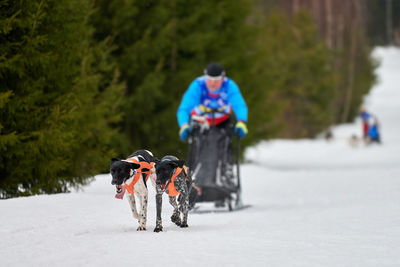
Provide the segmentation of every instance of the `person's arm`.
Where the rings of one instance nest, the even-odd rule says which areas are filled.
[[[190,115],[190,114],[194,107],[195,107],[200,104],[201,96],[201,91],[197,81],[195,79],[190,85],[186,92],[185,92],[183,96],[179,107],[178,108],[177,112],[177,116],[179,127],[183,127],[181,126],[189,123]]]
[[[228,101],[229,101],[236,116],[237,121],[242,121],[247,122],[248,118],[248,109],[245,100],[244,100],[240,91],[238,87],[234,81],[230,79],[228,86],[229,86],[228,97]]]

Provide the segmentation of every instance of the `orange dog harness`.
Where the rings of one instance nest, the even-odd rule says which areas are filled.
[[[182,169],[184,169],[185,173],[185,182],[187,179],[187,167],[185,166],[183,166],[183,168],[176,168],[175,172],[172,177],[169,184],[168,185],[168,195],[172,197],[176,197],[179,193],[176,189],[174,183],[174,181],[179,174],[181,173]]]
[[[135,185],[139,180],[142,173],[148,174],[147,175],[146,179],[146,183],[149,178],[151,173],[151,171],[154,166],[154,162],[150,163],[144,162],[140,162],[137,160],[133,158],[129,158],[126,160],[124,161],[135,163],[140,165],[141,166],[137,169],[135,171],[132,182],[128,184],[125,184],[125,187],[127,191],[131,194],[135,193],[133,189]],[[148,169],[146,171],[142,170],[144,169]]]

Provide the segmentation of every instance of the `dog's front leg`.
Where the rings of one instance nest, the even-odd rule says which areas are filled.
[[[177,225],[178,226],[182,225],[181,224],[181,221],[180,216],[179,207],[176,201],[176,197],[169,196],[169,200],[170,204],[174,207],[173,215],[171,217],[171,221]]]
[[[189,198],[189,192],[186,184],[185,182],[182,186],[180,193],[180,199],[179,203],[180,209],[183,215],[183,219],[181,225],[180,223],[180,227],[185,228],[183,227],[188,227],[187,221],[188,217]]]
[[[181,204],[183,216],[183,219],[181,225],[179,226],[183,227],[181,228],[188,227],[187,220],[188,220],[188,216],[189,198],[187,193],[186,195],[182,196],[182,200],[181,198],[182,203]]]
[[[137,229],[138,231],[145,230],[146,230],[146,223],[147,211],[148,197],[148,193],[146,189],[144,192],[139,195],[138,195],[140,203],[141,211],[140,209],[139,220],[139,226]]]
[[[154,230],[154,232],[158,232],[163,231],[162,222],[161,214],[162,206],[162,191],[157,189],[156,198],[156,217],[156,226]]]
[[[128,193],[127,196],[128,201],[130,205],[132,213],[134,218],[137,219],[139,218],[139,216],[137,212],[135,198],[134,194],[132,194]]]

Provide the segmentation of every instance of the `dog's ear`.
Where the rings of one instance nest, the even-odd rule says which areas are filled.
[[[179,168],[182,168],[184,166],[185,162],[184,160],[175,160],[176,163]]]
[[[156,164],[160,162],[160,160],[158,158],[153,156],[152,158],[152,162],[154,162]]]
[[[177,167],[182,168],[185,162],[184,160],[171,160],[173,161],[169,161],[170,165],[174,167],[175,168]]]
[[[129,162],[129,164],[131,168],[136,169],[140,168],[140,164],[135,163],[131,162]]]
[[[175,160],[170,160],[172,161],[169,161],[166,163],[174,169],[178,167],[177,161]]]
[[[116,158],[112,158],[110,162],[110,165],[115,162],[118,161],[120,161],[120,159]]]

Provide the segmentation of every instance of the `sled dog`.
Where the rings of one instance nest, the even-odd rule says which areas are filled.
[[[111,184],[116,186],[117,193],[115,197],[122,200],[126,190],[127,192],[127,198],[131,208],[134,218],[138,219],[139,226],[137,231],[146,230],[148,195],[148,191],[146,183],[149,178],[155,188],[156,186],[156,174],[154,165],[157,160],[150,151],[144,150],[138,150],[132,154],[125,160],[112,158],[110,164],[110,172],[112,176],[112,180]],[[138,198],[140,206],[140,212],[137,210],[136,205],[135,197]]]
[[[173,206],[174,210],[170,221],[183,228],[188,226],[187,221],[188,217],[189,195],[192,183],[191,177],[189,175],[187,167],[184,164],[184,160],[180,160],[173,156],[164,156],[161,160],[156,162],[155,166],[156,170],[156,208],[157,212],[156,225],[154,232],[159,232],[163,230],[161,217],[162,203],[162,195],[165,191],[169,196],[169,203]],[[182,218],[180,217],[182,212]]]

